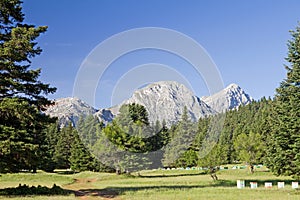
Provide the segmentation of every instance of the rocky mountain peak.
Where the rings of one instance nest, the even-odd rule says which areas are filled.
[[[223,111],[234,109],[240,106],[240,105],[244,105],[249,104],[252,100],[253,102],[253,98],[249,95],[238,85],[233,83],[228,86],[224,89],[210,96],[200,98],[207,104],[212,108],[218,112],[225,112]]]
[[[68,98],[63,98],[55,100],[55,104],[50,106],[49,107],[45,112],[45,114],[47,114],[51,116],[52,117],[57,117],[59,121],[60,126],[62,127],[67,125],[71,122],[73,126],[76,126],[77,122],[78,121],[80,117],[85,117],[89,115],[93,115],[97,117],[99,121],[103,121],[105,123],[112,121],[113,117],[113,115],[110,110],[104,109],[102,109],[98,110],[92,107],[80,99],[76,97],[66,97]]]
[[[150,84],[145,87],[135,91],[130,99],[124,101],[122,104],[112,108],[113,113],[116,115],[121,105],[126,104],[135,103],[143,105],[147,110],[149,114],[149,120],[152,122],[166,120],[167,125],[171,125],[179,121],[185,106],[187,109],[191,120],[195,121],[202,117],[216,113],[212,109],[203,102],[196,96],[184,85],[174,81],[161,81]]]
[[[53,117],[58,117],[61,126],[65,126],[70,122],[75,126],[80,116],[93,115],[105,123],[112,121],[114,117],[118,114],[120,107],[124,104],[128,104],[135,103],[143,105],[147,109],[149,116],[149,121],[155,123],[158,119],[161,123],[164,119],[168,126],[174,124],[180,120],[183,113],[184,107],[186,107],[190,118],[192,121],[196,121],[201,117],[203,117],[239,107],[240,105],[244,105],[249,103],[254,100],[236,84],[231,84],[226,88],[211,96],[199,98],[193,94],[194,93],[184,85],[174,81],[160,81],[148,85],[135,91],[130,98],[115,106],[107,109],[101,109],[97,110],[76,97],[64,98],[55,100],[55,104],[50,106],[45,112],[47,114]]]
[[[74,127],[80,116],[86,117],[85,116],[94,114],[98,111],[89,105],[78,98],[74,97],[69,97],[67,98],[63,98],[55,100],[55,104],[50,106],[49,107],[45,112],[47,114],[51,116],[52,117],[57,117],[59,120],[59,124],[62,126],[66,126],[70,121]]]

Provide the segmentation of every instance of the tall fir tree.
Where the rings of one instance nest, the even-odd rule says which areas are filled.
[[[51,102],[44,96],[50,93],[54,93],[57,89],[39,81],[40,69],[30,69],[32,58],[40,54],[42,50],[37,45],[36,39],[47,30],[46,26],[37,27],[23,22],[24,18],[22,11],[22,2],[19,0],[1,0],[0,3],[0,102],[1,106],[0,123],[0,157],[1,163],[0,170],[3,172],[12,172],[24,169],[36,171],[37,167],[43,162],[44,154],[42,146],[44,145],[45,137],[43,130],[51,121],[49,117],[45,116],[40,112]]]
[[[300,24],[291,33],[292,39],[288,41],[288,55],[286,59],[290,66],[285,66],[287,73],[287,77],[281,83],[279,87],[276,91],[277,93],[275,97],[272,115],[273,130],[272,137],[270,137],[268,154],[266,163],[271,170],[277,175],[291,175],[299,178],[300,174],[300,103]]]
[[[45,142],[43,146],[44,149],[43,150],[45,153],[45,158],[42,159],[43,161],[40,168],[45,171],[48,172],[52,172],[56,169],[57,165],[54,159],[55,152],[56,146],[58,142],[60,134],[59,124],[58,121],[55,123],[50,124],[47,128],[44,129],[44,131],[46,135]]]
[[[55,145],[54,161],[55,161],[58,168],[63,169],[69,169],[71,165],[69,160],[71,155],[71,149],[74,142],[74,135],[75,129],[72,125],[70,122],[68,126],[61,129],[57,142],[56,147]]]
[[[163,165],[167,167],[173,167],[177,166],[180,167],[184,167],[188,165],[186,164],[191,163],[190,159],[191,151],[189,154],[187,153],[188,156],[185,158],[185,152],[189,150],[192,145],[192,143],[194,140],[197,131],[196,124],[192,123],[189,117],[187,108],[185,106],[183,112],[181,119],[175,127],[170,131],[174,133],[173,134],[171,133],[170,141],[166,147],[165,148],[164,157],[162,161]],[[186,158],[190,160],[187,163]]]
[[[69,161],[70,163],[70,168],[74,171],[86,171],[90,170],[92,171],[94,167],[94,158],[88,150],[84,145],[79,136],[77,130],[75,130],[74,129],[73,134],[74,139],[71,145]]]
[[[0,116],[1,120],[0,129],[0,172],[17,172],[21,170],[32,170],[35,172],[38,166],[41,164],[45,154],[43,150],[43,146],[45,143],[45,134],[41,133],[44,127],[44,123],[39,121],[44,120],[48,120],[46,115],[41,115],[39,111],[34,107],[30,106],[28,102],[15,98],[4,98],[0,103]],[[40,119],[45,117],[46,119]]]

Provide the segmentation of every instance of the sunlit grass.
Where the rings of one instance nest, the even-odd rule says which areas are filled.
[[[218,172],[219,181],[214,181],[206,174],[199,170],[152,170],[140,172],[140,176],[134,173],[130,176],[126,175],[120,175],[105,173],[84,172],[76,174],[70,174],[56,173],[52,174],[41,172],[34,174],[18,173],[20,174],[3,174],[0,178],[0,188],[13,187],[18,185],[19,183],[33,185],[41,185],[51,187],[54,183],[61,186],[66,189],[79,192],[89,197],[89,199],[101,199],[108,197],[112,199],[135,200],[141,199],[145,200],[162,199],[170,200],[183,199],[197,200],[200,199],[226,200],[239,199],[268,199],[277,200],[281,199],[300,200],[300,192],[291,188],[291,183],[292,179],[289,177],[277,177],[273,175],[265,169],[262,168],[257,170],[253,175],[247,169],[231,170],[222,170]],[[48,199],[77,199],[73,194],[68,196],[49,196],[17,197],[11,198],[5,197],[0,197],[0,199]],[[246,180],[246,189],[236,189],[236,179]],[[250,189],[249,181],[257,181],[259,185],[258,189]],[[273,189],[268,189],[264,188],[264,181],[273,181]],[[278,189],[276,183],[280,181],[286,181],[285,189]]]

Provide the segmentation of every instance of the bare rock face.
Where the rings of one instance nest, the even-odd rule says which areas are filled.
[[[67,98],[63,98],[55,100],[55,104],[50,106],[49,107],[45,112],[45,114],[49,115],[52,117],[57,117],[59,121],[60,126],[62,127],[68,125],[71,121],[71,124],[75,127],[80,117],[85,117],[89,115],[93,115],[97,117],[98,117],[99,121],[103,121],[105,123],[112,121],[113,117],[112,113],[108,110],[104,109],[99,110],[99,111],[89,105],[83,101],[75,97],[69,97]]]
[[[156,82],[134,92],[134,93],[130,99],[126,100],[120,105],[116,106],[110,109],[116,116],[120,107],[124,104],[136,103],[145,106],[149,114],[149,121],[154,122],[157,120],[161,121],[165,120],[168,126],[172,125],[180,120],[183,113],[184,107],[186,107],[190,118],[193,121],[197,121],[200,117],[204,117],[215,113],[215,111],[202,101],[196,96],[186,87],[182,84],[172,81],[163,81],[159,82]]]
[[[134,92],[131,98],[111,108],[97,110],[81,100],[77,98],[64,98],[55,100],[55,104],[49,107],[45,112],[47,114],[53,117],[58,117],[60,125],[64,126],[71,122],[73,126],[75,126],[80,116],[84,117],[88,115],[94,115],[101,121],[105,123],[111,122],[118,113],[121,105],[126,104],[135,103],[143,105],[147,109],[149,116],[149,121],[155,123],[158,119],[161,123],[165,119],[167,126],[174,124],[180,120],[183,113],[184,107],[186,107],[190,118],[193,121],[197,121],[199,118],[204,117],[229,110],[237,108],[242,105],[245,105],[254,100],[247,94],[236,84],[232,84],[221,91],[211,96],[199,98],[192,93],[189,89],[182,84],[172,81],[161,81],[149,85]]]
[[[95,116],[100,120],[98,121],[102,121],[105,125],[106,124],[110,122],[112,122],[112,121],[114,117],[114,116],[110,110],[108,109],[101,109],[95,113],[94,116]]]
[[[235,109],[242,105],[246,105],[250,103],[253,99],[250,95],[246,94],[237,84],[230,84],[229,86],[217,93],[212,95],[213,96],[202,97],[201,100],[203,101],[213,109],[218,112],[220,113],[229,110]]]

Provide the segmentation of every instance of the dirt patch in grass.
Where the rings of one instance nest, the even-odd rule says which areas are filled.
[[[97,181],[97,179],[96,178],[92,179],[88,178],[83,178],[81,179],[75,179],[75,183],[92,183]]]
[[[88,188],[93,188],[91,184],[97,181],[99,179],[93,178],[77,178],[79,179],[74,179],[74,182],[71,184],[65,186],[65,188],[71,189],[74,192],[75,196],[81,199],[112,199],[116,200],[120,199],[118,197],[119,193],[113,190],[105,189],[90,189]]]
[[[101,197],[106,199],[110,199],[114,198],[118,196],[118,193],[115,191],[105,189],[101,190],[95,189],[82,189],[84,190],[79,190],[75,191],[75,196],[80,197],[82,199],[88,199],[88,197]]]

